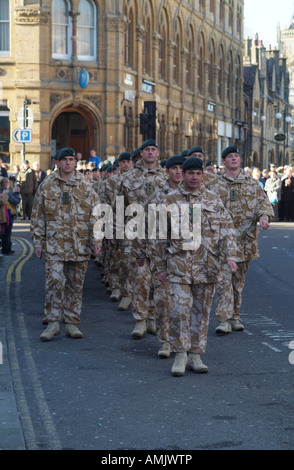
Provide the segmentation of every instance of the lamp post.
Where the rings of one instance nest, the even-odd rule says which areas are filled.
[[[288,114],[288,105],[284,108],[283,114],[279,111],[277,112],[275,116],[279,123],[282,118],[283,118],[283,133],[282,131],[282,127],[280,124],[278,132],[275,136],[275,140],[279,143],[279,142],[283,142],[283,161],[281,162],[285,167],[286,163],[286,148],[288,148],[288,126],[292,119]],[[279,149],[279,145],[278,143],[278,147]]]

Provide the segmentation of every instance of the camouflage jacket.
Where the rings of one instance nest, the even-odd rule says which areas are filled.
[[[203,183],[197,193],[186,192],[184,185],[180,183],[178,188],[167,195],[165,202],[166,207],[174,209],[170,212],[168,210],[168,229],[166,242],[158,240],[153,246],[152,267],[153,273],[166,272],[170,281],[188,284],[207,283],[213,283],[217,282],[220,264],[230,259],[236,261],[237,250],[235,232],[232,220],[222,203],[221,199],[214,193],[206,189]],[[191,235],[190,240],[187,236],[189,232],[183,233],[184,227],[183,206],[187,212],[188,229]],[[178,232],[179,237],[174,236]],[[196,230],[192,229],[195,224]]]
[[[217,193],[221,198],[225,207],[232,217],[236,231],[238,250],[238,262],[249,261],[259,257],[258,246],[258,230],[257,223],[262,219],[269,222],[274,216],[272,207],[265,192],[262,189],[257,182],[242,170],[241,170],[237,178],[233,179],[224,173],[210,182],[209,189]]]
[[[99,218],[93,214],[94,208],[100,201],[91,184],[79,172],[75,172],[73,177],[67,181],[62,180],[58,170],[46,178],[39,188],[35,196],[31,220],[31,233],[35,248],[42,248],[45,252],[47,257],[52,260],[75,261],[82,261],[88,259],[92,252],[93,246],[100,244],[100,240],[95,237],[94,232],[94,225]]]
[[[124,220],[126,231],[125,237],[129,240],[132,240],[131,244],[132,253],[135,258],[145,258],[150,256],[150,244],[148,238],[148,209],[149,205],[155,202],[158,192],[161,192],[167,181],[167,175],[164,169],[158,163],[154,169],[147,169],[144,165],[142,161],[138,161],[135,168],[126,173],[122,179],[120,187],[118,191],[118,196],[123,196],[125,209],[132,207],[132,214],[127,213]],[[133,215],[141,215],[139,226],[135,223]],[[118,216],[116,218],[117,230],[120,229],[120,233],[122,233]],[[138,209],[136,211],[136,204]]]

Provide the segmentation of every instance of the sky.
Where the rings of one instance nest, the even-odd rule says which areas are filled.
[[[268,47],[270,45],[274,48],[277,44],[277,24],[280,23],[281,29],[288,29],[291,23],[294,12],[294,0],[245,0],[244,3],[244,36],[254,39],[255,34],[258,32],[259,40],[263,40],[264,45]]]

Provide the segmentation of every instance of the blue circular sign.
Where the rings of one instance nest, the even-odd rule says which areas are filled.
[[[82,89],[86,88],[86,87],[88,84],[89,80],[89,76],[88,72],[84,69],[80,72],[79,79],[79,84]]]

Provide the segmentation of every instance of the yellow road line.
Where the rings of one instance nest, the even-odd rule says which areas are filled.
[[[22,253],[14,262],[9,268],[7,274],[6,279],[6,283],[11,283],[12,281],[12,276],[15,269],[16,276],[15,279],[15,282],[21,282],[21,271],[24,264],[32,255],[34,250],[32,244],[25,239],[21,238],[13,238],[22,246],[23,250]],[[29,253],[27,257],[26,254],[27,256],[27,251],[29,248]]]
[[[15,282],[21,282],[21,271],[23,266],[31,257],[33,255],[34,249],[31,243],[27,242],[29,246],[29,252],[28,256],[25,257],[19,264],[16,269],[16,273]]]

